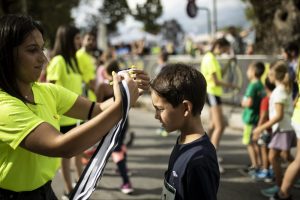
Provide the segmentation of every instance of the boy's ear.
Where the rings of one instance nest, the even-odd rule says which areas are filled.
[[[186,117],[192,113],[193,105],[189,100],[185,100],[183,101],[184,111],[184,116]]]

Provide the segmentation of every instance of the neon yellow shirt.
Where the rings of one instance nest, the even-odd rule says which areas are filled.
[[[79,67],[82,74],[83,80],[84,82],[88,84],[90,81],[95,79],[96,75],[96,71],[95,67],[94,58],[85,51],[85,49],[81,48],[76,53],[76,55]],[[88,90],[88,98],[93,101],[97,100],[96,99],[95,93],[90,90]]]
[[[65,60],[64,59],[61,55],[59,55],[52,58],[48,66],[47,67],[47,80],[50,81],[55,81],[55,84],[62,86],[79,95],[82,95],[82,76],[79,71],[73,71],[69,66],[69,72],[68,72]],[[64,116],[61,116],[60,121],[60,125],[63,126],[75,125],[78,121],[77,119],[72,118]],[[73,59],[71,62],[75,63],[74,62]]]
[[[33,130],[42,123],[45,122],[50,124],[59,130],[59,115],[63,114],[69,110],[77,99],[78,95],[60,86],[48,83],[34,83],[32,88],[36,105],[25,104],[20,100],[11,96],[0,89],[0,158],[0,188],[6,189],[18,192],[23,191],[31,191],[43,185],[54,177],[60,165],[60,159],[51,157],[43,156],[29,151],[19,146],[23,139]]]
[[[215,73],[218,79],[221,80],[222,80],[222,76],[221,67],[219,63],[213,53],[209,52],[205,54],[203,58],[202,58],[200,71],[204,76],[207,82],[207,93],[218,96],[222,96],[223,92],[222,87],[216,85],[213,79],[213,74]]]
[[[298,96],[298,97],[295,108],[294,109],[292,119],[291,119],[292,121],[298,123],[296,124],[300,124],[300,96]],[[298,71],[297,75],[298,73],[298,79],[297,77],[298,83],[298,88],[300,88],[300,74]]]

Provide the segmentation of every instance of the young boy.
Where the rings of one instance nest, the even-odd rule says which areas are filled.
[[[269,170],[268,151],[268,147],[267,147],[271,139],[271,134],[272,130],[268,128],[268,130],[260,134],[253,134],[253,138],[252,136],[253,141],[257,141],[257,143],[259,146],[262,163],[262,166],[260,170],[256,174],[256,180],[263,180],[266,182],[271,182],[272,180],[272,170]],[[269,81],[269,80],[268,76],[265,80],[265,88],[266,96],[261,100],[260,107],[260,113],[259,120],[257,125],[259,126],[268,121],[269,119],[269,111],[268,113],[269,107],[269,98],[271,94],[275,87],[275,85]]]
[[[206,199],[214,200],[217,199],[217,193],[219,185],[220,176],[216,153],[216,151],[209,139],[203,128],[200,115],[204,105],[206,96],[206,83],[205,79],[201,73],[195,69],[184,64],[167,64],[160,72],[150,83],[152,103],[156,111],[155,116],[161,123],[163,128],[168,132],[172,132],[178,130],[180,134],[170,156],[168,168],[165,174],[164,184],[163,188],[162,199],[174,199],[178,200],[187,199],[191,200]]]
[[[260,79],[264,72],[265,68],[264,64],[260,62],[256,62],[250,64],[247,70],[247,76],[249,80],[249,84],[247,88],[241,104],[244,109],[242,117],[243,117],[243,122],[245,123],[244,128],[243,139],[242,141],[244,145],[247,145],[248,152],[251,163],[251,165],[247,171],[250,176],[254,176],[258,168],[260,163],[259,162],[258,147],[255,143],[253,143],[251,138],[252,136],[252,131],[258,123],[259,117],[259,112],[261,99],[265,96],[264,87]]]

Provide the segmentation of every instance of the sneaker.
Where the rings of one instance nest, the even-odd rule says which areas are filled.
[[[256,175],[259,171],[259,169],[254,167],[249,167],[248,170],[248,174],[251,178],[255,178]]]
[[[285,198],[281,198],[278,193],[275,193],[275,195],[271,197],[270,196],[270,200],[292,200],[291,194],[289,197]]]
[[[263,189],[261,191],[262,195],[266,197],[273,197],[278,191],[279,193],[279,188],[276,184],[275,186],[269,188]]]
[[[120,189],[122,193],[126,194],[130,194],[134,191],[131,185],[131,183],[126,183],[122,185]]]
[[[298,188],[300,188],[300,179],[299,179],[294,183],[293,187]]]
[[[264,179],[268,178],[269,175],[268,170],[264,169],[262,170],[258,170],[260,171],[256,172],[255,176],[255,180],[259,181],[266,180]]]

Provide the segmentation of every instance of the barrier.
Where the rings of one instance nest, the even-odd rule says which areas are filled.
[[[217,57],[217,58],[221,65],[223,73],[223,80],[229,82],[233,83],[239,86],[241,90],[224,89],[224,93],[222,99],[224,102],[238,105],[241,101],[246,88],[248,84],[248,79],[246,74],[247,68],[250,63],[259,61],[264,63],[266,67],[265,72],[261,80],[264,80],[268,71],[269,64],[281,58],[277,56],[257,55],[237,55],[235,60],[231,60],[225,57]],[[143,69],[149,74],[150,78],[154,78],[157,65],[157,55],[151,55],[147,56],[140,57],[136,56],[130,56],[119,59],[121,68],[127,68],[132,65],[136,65],[138,68]],[[173,63],[180,62],[188,64],[200,70],[200,64],[203,56],[194,57],[187,55],[173,55],[169,57],[169,63]]]

